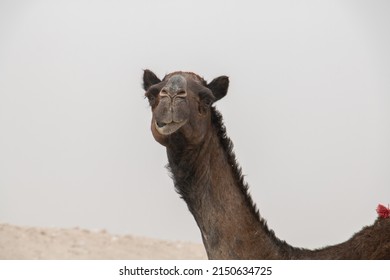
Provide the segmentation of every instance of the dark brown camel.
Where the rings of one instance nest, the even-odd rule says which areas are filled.
[[[176,72],[166,75],[161,81],[152,71],[144,70],[143,85],[152,110],[151,130],[156,141],[166,147],[170,170],[176,190],[186,202],[200,229],[203,241],[209,259],[390,259],[390,219],[378,218],[373,225],[365,227],[344,243],[315,250],[296,248],[277,238],[272,230],[268,228],[265,220],[261,217],[248,192],[248,186],[244,181],[233,151],[232,143],[226,134],[221,115],[212,104],[226,95],[229,83],[228,77],[221,76],[208,83],[198,75],[188,72]]]

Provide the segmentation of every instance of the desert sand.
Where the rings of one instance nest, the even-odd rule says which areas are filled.
[[[23,227],[5,224],[0,224],[0,259],[4,260],[9,259],[42,259],[46,260],[55,259],[118,259],[206,259],[206,254],[202,245],[188,242],[179,242],[166,241],[142,237],[137,237],[129,235],[114,235],[104,231],[93,231],[76,228],[69,229],[51,228]]]

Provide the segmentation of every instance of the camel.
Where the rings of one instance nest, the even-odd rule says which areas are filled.
[[[143,79],[143,86],[152,111],[151,130],[154,139],[166,148],[169,169],[177,192],[186,203],[200,230],[203,243],[209,259],[390,259],[390,219],[378,218],[371,226],[367,226],[343,243],[314,250],[294,247],[276,237],[275,233],[269,229],[265,220],[260,214],[248,191],[248,185],[244,180],[233,150],[233,145],[226,132],[221,115],[213,103],[226,96],[230,79],[226,76],[220,76],[208,83],[200,76],[194,73],[177,71],[166,75],[161,81],[151,70],[144,70]]]

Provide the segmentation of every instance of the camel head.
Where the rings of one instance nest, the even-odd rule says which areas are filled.
[[[171,139],[179,135],[185,138],[186,144],[199,144],[204,138],[207,133],[211,123],[211,105],[216,101],[222,98],[226,95],[228,89],[229,81],[228,77],[224,76],[216,78],[209,83],[196,74],[188,72],[174,72],[167,75],[161,80],[150,70],[145,70],[143,77],[143,86],[146,92],[145,95],[148,99],[152,110],[152,118],[151,127],[152,133],[156,141],[165,146],[169,145]]]

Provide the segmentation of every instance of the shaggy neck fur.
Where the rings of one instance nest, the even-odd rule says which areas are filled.
[[[174,135],[167,149],[169,165],[177,191],[186,202],[190,211],[193,215],[201,231],[204,244],[209,258],[214,259],[279,259],[287,257],[292,249],[290,246],[276,238],[273,232],[269,230],[264,220],[260,218],[258,211],[248,193],[248,187],[244,182],[241,170],[236,161],[235,156],[232,150],[233,146],[226,134],[221,115],[212,107],[211,112],[211,127],[202,144],[193,147],[189,146],[180,134]]]

